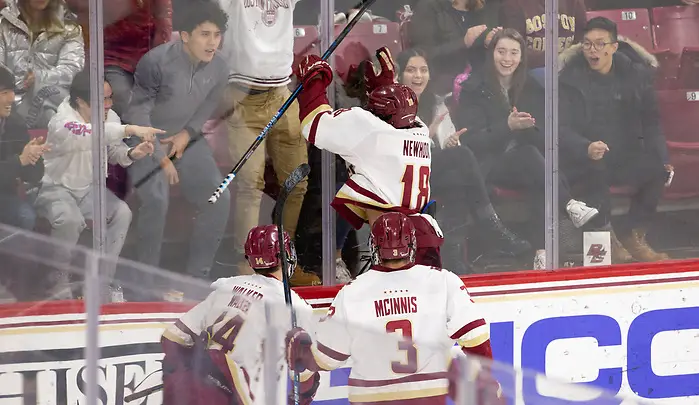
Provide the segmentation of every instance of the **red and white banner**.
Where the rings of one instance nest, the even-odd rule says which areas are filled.
[[[657,264],[583,268],[548,272],[526,272],[466,277],[465,282],[475,301],[480,303],[490,324],[495,359],[514,366],[534,369],[569,382],[593,384],[628,397],[644,399],[663,404],[699,404],[699,260]],[[83,403],[85,388],[84,366],[85,316],[83,303],[76,301],[0,305],[0,404],[54,404]],[[160,383],[161,352],[158,342],[163,329],[189,308],[187,304],[159,303],[123,303],[103,306],[100,331],[101,358],[99,399],[104,405],[121,405],[125,395]],[[346,403],[346,368],[324,377],[316,399],[318,403]],[[296,289],[321,313],[328,307],[339,287]],[[511,381],[501,381],[521,394],[516,403],[526,403],[542,394],[532,382],[513,377]],[[160,404],[162,397],[156,393],[147,399],[150,404]]]

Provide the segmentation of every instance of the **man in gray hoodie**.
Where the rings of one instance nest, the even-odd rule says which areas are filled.
[[[223,180],[206,140],[202,138],[202,127],[214,112],[226,86],[229,68],[217,53],[223,33],[227,27],[227,17],[216,2],[204,2],[191,10],[180,31],[181,39],[155,47],[141,59],[136,69],[132,101],[125,117],[126,122],[144,126],[155,126],[166,131],[155,151],[153,159],[143,159],[129,167],[130,178],[136,186],[141,205],[138,214],[137,230],[138,236],[138,261],[158,267],[169,200],[169,187],[179,183],[183,195],[197,210],[190,242],[187,271],[190,275],[207,278],[228,221],[230,201],[230,195],[226,192],[215,206],[207,203],[210,194]]]

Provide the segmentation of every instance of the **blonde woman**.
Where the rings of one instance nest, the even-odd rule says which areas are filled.
[[[17,111],[27,120],[27,124],[32,127],[44,127],[54,113],[57,106],[67,96],[69,86],[73,78],[84,67],[84,49],[80,26],[64,20],[63,2],[59,0],[8,0],[5,8],[0,11],[0,61],[11,70],[15,77],[16,102],[20,103]]]

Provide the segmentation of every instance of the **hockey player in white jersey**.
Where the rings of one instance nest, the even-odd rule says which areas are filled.
[[[315,334],[296,328],[287,335],[287,360],[297,370],[331,370],[340,367],[351,357],[352,367],[349,379],[349,403],[411,404],[445,404],[448,392],[458,384],[451,384],[448,376],[451,349],[456,341],[466,354],[492,358],[488,325],[459,277],[447,270],[415,264],[416,239],[414,227],[405,215],[398,213],[385,213],[378,217],[371,228],[371,251],[374,263],[369,271],[341,289],[335,298],[326,316],[316,327]],[[498,384],[490,378],[491,386]]]
[[[417,263],[441,268],[439,249],[443,241],[441,231],[432,217],[422,212],[430,199],[430,183],[431,157],[429,129],[417,116],[418,100],[414,92],[407,86],[395,83],[395,66],[387,48],[381,48],[376,52],[381,68],[378,74],[371,68],[367,70],[367,84],[369,95],[366,110],[358,107],[333,111],[328,102],[326,89],[332,82],[333,75],[331,67],[315,55],[305,56],[296,72],[304,87],[298,98],[303,134],[309,142],[319,148],[341,155],[353,168],[353,173],[337,194],[331,206],[358,230],[365,223],[372,224],[381,213],[389,211],[401,212],[409,216],[416,229],[418,242]]]
[[[275,403],[286,403],[287,393],[286,362],[283,355],[283,336],[291,327],[289,314],[285,309],[280,258],[280,246],[276,225],[254,227],[249,233],[245,245],[245,256],[256,274],[220,279],[211,286],[216,289],[206,299],[188,312],[164,332],[161,341],[165,355],[163,363],[164,405],[239,405]],[[270,394],[265,383],[267,370],[263,370],[263,345],[268,327],[278,328],[280,358],[276,361],[275,373],[277,377],[277,400],[266,402]],[[301,373],[300,396],[300,405],[310,405],[321,378],[317,372]],[[312,326],[312,308],[292,290],[292,301],[297,314],[298,324],[307,327]],[[284,245],[293,267],[296,259],[293,243],[285,231]]]

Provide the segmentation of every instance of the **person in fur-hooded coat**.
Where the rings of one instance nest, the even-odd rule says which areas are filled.
[[[627,229],[615,225],[621,244],[613,237],[613,256],[642,261],[668,260],[668,255],[653,250],[646,241],[645,236],[663,193],[664,185],[673,169],[669,163],[664,134],[661,129],[654,84],[654,78],[658,62],[647,50],[630,40],[617,36],[616,23],[602,17],[598,17],[590,20],[585,28],[583,42],[570,47],[560,55],[560,120],[559,135],[561,151],[561,167],[573,186],[577,185],[587,193],[585,200],[600,210],[601,225],[610,225],[611,211],[610,185],[629,187],[632,191]]]

